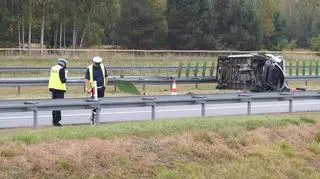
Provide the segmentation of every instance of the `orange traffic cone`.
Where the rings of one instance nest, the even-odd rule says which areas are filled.
[[[171,93],[171,95],[177,95],[176,82],[174,79],[173,81]]]

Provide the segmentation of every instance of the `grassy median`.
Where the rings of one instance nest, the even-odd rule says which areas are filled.
[[[223,55],[223,53],[217,53],[213,56],[207,55],[202,55],[190,53],[182,53],[174,55],[172,54],[152,54],[136,55],[128,53],[119,53],[108,53],[100,54],[104,59],[103,64],[110,66],[130,67],[135,66],[156,66],[160,67],[177,66],[182,62],[185,67],[190,61],[191,66],[195,66],[198,62],[200,67],[198,75],[199,77],[202,73],[201,68],[206,61],[207,67],[211,67],[213,61],[216,63],[218,55]],[[92,57],[98,54],[87,52],[85,53],[80,53],[73,56],[69,55],[41,55],[43,56],[14,55],[0,56],[0,66],[5,67],[13,66],[28,67],[50,67],[56,64],[56,58],[63,57],[68,59],[68,67],[87,67],[92,61]],[[297,60],[301,66],[303,61],[312,61],[314,66],[316,61],[320,61],[320,56],[312,54],[285,54],[284,57],[288,66],[290,61],[293,61],[293,66]],[[132,70],[128,71],[113,71],[112,74],[117,75],[121,74],[130,75],[177,75],[177,71],[164,69],[160,71],[137,71]],[[20,77],[45,77],[49,75],[48,72],[43,71],[41,72],[0,72],[0,78],[13,77],[17,78]],[[69,76],[84,76],[84,72],[72,71]],[[308,74],[308,67],[305,72]],[[207,75],[209,75],[209,70],[207,70]],[[192,71],[189,75],[193,75]],[[289,73],[288,68],[286,73]],[[184,70],[183,74],[185,74]]]
[[[110,66],[157,66],[178,66],[180,62],[186,63],[191,61],[194,65],[197,61],[201,64],[206,61],[207,62],[216,61],[217,59],[216,57],[204,56],[190,56],[186,55],[180,56],[169,55],[161,56],[153,55],[139,56],[129,55],[113,54],[115,55],[103,56],[103,64]],[[49,55],[51,56],[8,56],[0,57],[0,66],[19,66],[42,67],[55,65],[56,61],[60,56]],[[68,65],[78,67],[86,67],[92,63],[92,56],[79,56],[75,57],[61,56],[68,60]]]
[[[0,88],[4,92],[0,94],[0,100],[9,99],[41,99],[39,98],[46,99],[51,98],[51,93],[49,93],[46,86],[42,86],[38,87],[20,87],[20,95],[17,87],[6,87]],[[197,93],[223,93],[235,91],[236,90],[221,90],[215,89],[216,85],[211,83],[205,84],[198,84],[196,87],[196,84],[181,84],[177,83],[177,90],[178,94]],[[165,85],[146,85],[144,89],[142,85],[135,85],[142,95],[145,91],[149,95],[170,95],[171,93],[170,85],[169,84]],[[65,98],[84,98],[88,96],[84,91],[84,86],[68,86],[68,90],[65,94]],[[113,86],[107,86],[106,96],[124,96],[133,95],[122,92],[118,89],[115,91]]]
[[[293,115],[278,114],[272,115],[194,118],[187,119],[120,123],[114,124],[105,124],[98,126],[67,126],[60,128],[43,127],[38,130],[20,129],[0,130],[0,178],[320,178],[320,130],[320,113],[302,113]]]
[[[37,99],[41,98],[44,99],[48,99],[52,97],[48,90],[46,86],[34,87],[25,87],[21,86],[20,89],[20,95],[18,87],[1,87],[0,100],[9,99]],[[216,89],[216,83],[198,84],[199,85],[193,84],[181,84],[177,83],[177,90],[178,94],[196,93],[199,94],[222,93],[236,92],[240,92],[244,90],[220,90]],[[144,89],[142,85],[135,85],[142,95],[145,91],[149,95],[171,95],[170,85],[168,84],[166,85],[146,85]],[[307,90],[316,90],[320,89],[320,82],[317,80],[309,80],[306,86],[305,81],[289,81],[289,86],[292,88],[304,88]],[[84,86],[70,86],[69,84],[67,92],[65,95],[66,98],[83,98],[88,97],[84,91]],[[106,96],[120,96],[131,95],[121,92],[118,88],[115,92],[114,86],[108,86],[107,89]]]

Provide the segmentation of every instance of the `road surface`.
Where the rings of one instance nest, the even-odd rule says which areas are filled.
[[[137,107],[133,108],[126,108],[104,109],[101,110],[101,122],[116,122],[123,121],[146,120],[151,120],[151,107]],[[186,106],[168,106],[156,107],[156,120],[167,119],[197,117],[201,116],[201,105],[188,105]],[[0,128],[27,127],[33,126],[33,112],[22,112],[20,113],[0,113]],[[206,104],[206,116],[240,115],[245,115],[247,112],[247,103],[235,103],[233,104]],[[288,112],[289,108],[289,101],[282,101],[280,102],[252,102],[252,106],[251,113],[254,114],[269,113]],[[62,111],[62,124],[89,124],[89,119],[91,114],[91,110],[74,110],[66,111]],[[312,111],[320,111],[320,100],[302,100],[300,101],[293,101],[293,112]],[[38,123],[40,126],[51,125],[52,119],[50,111],[39,111],[38,115]]]

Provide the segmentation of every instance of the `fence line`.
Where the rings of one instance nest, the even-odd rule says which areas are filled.
[[[190,77],[190,71],[193,70],[194,72],[194,77],[197,77],[198,72],[202,74],[201,76],[212,76],[216,75],[216,62],[209,63],[209,64],[205,62],[202,66],[197,62],[195,66],[191,66],[189,61],[185,67],[181,61],[179,66],[133,66],[132,67],[126,66],[106,66],[107,70],[119,72],[123,74],[127,74],[124,72],[130,72],[139,71],[139,74],[142,75],[142,71],[146,71],[148,72],[155,71],[157,75],[161,70],[166,72],[169,77],[169,71],[176,72],[177,77],[185,76]],[[296,77],[300,75],[304,76],[306,75],[313,76],[311,75],[319,76],[319,62],[309,61],[305,61],[301,63],[298,61],[295,62],[295,65],[291,60],[287,66],[286,65],[286,70],[285,74],[292,77],[294,73]],[[9,72],[13,73],[18,72],[35,72],[40,73],[40,71],[45,71],[49,72],[50,67],[0,67],[0,73]],[[68,71],[84,72],[87,69],[84,67],[68,67]],[[183,76],[183,70],[186,73]],[[207,70],[209,71],[209,75],[208,74]]]
[[[133,52],[154,53],[264,53],[285,54],[320,54],[320,52],[302,51],[267,51],[269,50],[261,51],[247,51],[227,50],[150,50],[130,49],[51,49],[43,48],[45,49],[35,48],[30,49],[24,48],[0,48],[0,51],[44,51],[48,50],[55,51],[64,51],[73,52],[71,51],[80,52]]]
[[[300,51],[247,51],[225,50],[151,50],[129,49],[45,49],[41,49],[37,48],[33,49],[21,48],[0,48],[0,54],[9,56],[16,55],[63,55],[78,56],[82,53],[86,53],[105,54],[103,53],[111,54],[118,53],[125,54],[123,53],[129,54],[133,54],[137,56],[142,56],[155,54],[166,55],[176,55],[209,56],[207,55],[213,56],[224,55],[241,54],[258,52],[259,53],[268,53],[282,55],[310,55],[319,56],[320,52]]]

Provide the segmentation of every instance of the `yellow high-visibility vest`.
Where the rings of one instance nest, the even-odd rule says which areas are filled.
[[[91,85],[92,83],[93,85],[93,65],[92,63],[89,67],[88,65],[90,80],[89,79]],[[103,64],[100,64],[100,66],[102,71],[104,82],[104,87],[105,87],[107,83],[106,79],[107,80],[105,76],[105,68]]]
[[[61,82],[59,74],[59,72],[62,67],[60,65],[56,65],[51,68],[50,77],[48,86],[49,90],[50,88],[53,89],[62,90],[66,91],[66,84]]]

